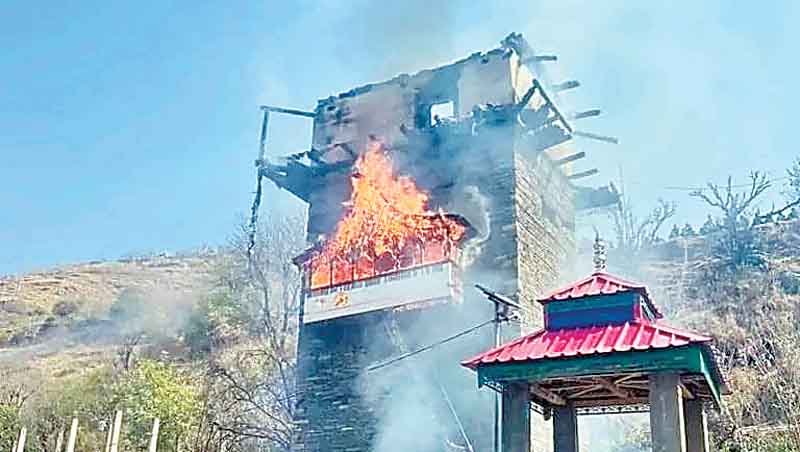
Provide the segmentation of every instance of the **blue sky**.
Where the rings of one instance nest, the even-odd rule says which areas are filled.
[[[479,50],[491,49],[510,31],[522,31],[536,49],[560,56],[552,71],[556,77],[580,79],[583,87],[564,95],[569,108],[603,108],[604,116],[579,123],[582,129],[619,136],[621,145],[581,142],[590,157],[581,164],[602,170],[588,182],[600,186],[624,172],[627,190],[642,213],[660,197],[677,200],[679,221],[702,222],[705,208],[683,192],[664,188],[702,185],[708,179],[722,182],[729,174],[742,183],[751,169],[762,169],[779,178],[799,151],[794,143],[800,69],[797,57],[799,8],[795,3],[713,2],[536,2],[409,1],[181,2],[158,1],[86,2],[5,1],[0,4],[0,189],[0,274],[28,271],[76,261],[115,258],[129,253],[184,249],[223,243],[251,203],[261,102],[312,110],[317,100],[358,85],[452,61]],[[278,155],[306,148],[311,134],[307,120],[282,118],[271,123],[270,154]],[[284,215],[302,208],[290,195],[269,187],[264,214]]]

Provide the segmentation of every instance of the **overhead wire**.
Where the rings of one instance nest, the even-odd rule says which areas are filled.
[[[474,326],[468,329],[443,339],[420,348],[372,365],[367,367],[367,371],[374,371],[415,355],[422,353],[473,332],[487,325],[494,323],[496,319],[492,319]]]

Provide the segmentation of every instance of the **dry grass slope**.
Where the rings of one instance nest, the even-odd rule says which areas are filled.
[[[75,340],[75,335],[106,318],[110,307],[123,291],[131,290],[141,294],[158,293],[182,294],[201,293],[210,285],[216,268],[223,256],[209,253],[196,253],[179,257],[159,256],[137,259],[76,264],[45,271],[16,276],[0,277],[0,366],[10,370],[14,366],[17,372],[32,372],[38,375],[56,377],[67,375],[81,369],[90,369],[111,358],[117,345],[112,342],[95,343]],[[61,338],[65,331],[73,333],[67,340]]]

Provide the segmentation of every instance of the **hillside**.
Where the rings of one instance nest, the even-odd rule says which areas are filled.
[[[38,367],[53,375],[66,373],[69,369],[90,366],[91,362],[103,359],[113,352],[116,342],[106,324],[112,304],[128,291],[166,305],[204,291],[208,288],[215,268],[222,258],[217,254],[206,252],[174,256],[164,255],[114,261],[81,263],[18,276],[0,277],[0,362],[14,361],[19,365],[23,364],[18,357],[25,356],[23,367]]]
[[[282,438],[291,434],[288,423],[273,425],[252,413],[254,396],[266,394],[275,386],[262,352],[272,350],[259,334],[259,312],[237,305],[243,302],[260,306],[257,298],[239,297],[249,290],[234,278],[223,283],[233,297],[221,299],[197,311],[198,302],[225,274],[219,273],[231,256],[213,253],[197,253],[181,256],[152,256],[147,258],[77,264],[0,280],[0,378],[11,378],[24,383],[37,382],[27,389],[38,398],[19,409],[23,419],[32,419],[48,411],[53,403],[66,403],[58,392],[63,381],[90,385],[70,392],[95,397],[108,395],[108,387],[129,384],[136,373],[115,371],[129,332],[147,327],[163,333],[158,341],[149,335],[140,344],[139,359],[146,364],[152,359],[190,375],[193,388],[208,397],[205,414],[210,420],[221,411],[233,424],[224,428],[259,429],[260,434],[277,434]],[[721,450],[742,442],[760,447],[797,444],[800,438],[785,434],[796,430],[793,415],[800,404],[800,382],[796,370],[800,340],[796,327],[800,314],[800,220],[760,226],[760,246],[769,257],[768,267],[729,271],[712,257],[714,237],[689,236],[662,242],[628,261],[609,249],[609,270],[646,283],[669,320],[718,337],[724,358],[723,366],[734,394],[726,399],[726,409],[712,414],[711,423],[715,441]],[[192,310],[204,314],[199,326],[212,347],[198,354],[189,354],[188,337],[182,328]],[[647,439],[646,424],[626,427],[626,447],[640,443],[641,447],[618,450],[645,450]],[[92,406],[79,406],[85,418],[109,412],[107,400]],[[280,420],[291,419],[291,409],[268,403],[257,408],[279,413]],[[270,272],[271,283],[297,284],[296,275]],[[52,441],[53,427],[38,426],[43,441]],[[590,249],[584,251],[577,261],[585,267],[591,264]],[[268,268],[293,253],[288,251],[263,264]],[[210,429],[207,435],[232,434],[232,431]],[[213,372],[200,377],[191,368],[205,372],[213,362]],[[231,406],[243,411],[234,418],[229,414]],[[273,237],[272,246],[287,242]],[[100,433],[90,440],[103,442]],[[276,287],[275,293],[292,293]],[[291,339],[284,345],[291,350]],[[99,388],[92,385],[98,378]]]

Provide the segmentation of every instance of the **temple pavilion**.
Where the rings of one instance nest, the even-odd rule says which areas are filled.
[[[604,247],[599,239],[595,243],[595,271],[590,275],[539,300],[544,308],[544,329],[514,340],[464,361],[463,365],[477,372],[479,386],[489,385],[502,391],[501,451],[506,452],[528,452],[530,448],[530,411],[532,404],[553,417],[554,452],[576,452],[578,448],[578,415],[589,410],[607,409],[611,412],[629,407],[649,408],[653,451],[658,452],[707,452],[708,446],[705,410],[708,406],[719,407],[722,395],[727,391],[715,354],[711,337],[667,325],[644,285],[630,282],[606,272]]]

